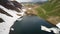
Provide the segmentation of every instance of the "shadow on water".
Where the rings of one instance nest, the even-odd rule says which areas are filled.
[[[40,18],[41,17],[33,16],[24,16],[22,21],[16,21],[12,27],[13,29],[14,27],[14,31],[11,31],[10,29],[10,34],[53,34],[51,31],[51,33],[43,31],[40,29],[42,24],[44,26],[45,26],[49,28],[52,27],[56,27],[54,25],[50,24],[46,21],[45,20]]]

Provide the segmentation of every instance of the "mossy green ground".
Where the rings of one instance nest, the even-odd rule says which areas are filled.
[[[51,16],[60,16],[60,0],[49,0],[49,1],[41,5],[37,8],[36,9],[38,12],[38,16],[39,16],[46,19],[47,18]]]

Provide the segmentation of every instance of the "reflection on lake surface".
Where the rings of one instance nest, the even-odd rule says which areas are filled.
[[[44,20],[39,17],[35,16],[24,16],[22,21],[16,21],[15,24],[11,27],[14,28],[14,31],[11,31],[10,34],[54,34],[52,32],[50,33],[46,32],[41,30],[41,25],[48,27],[48,28],[53,27],[55,26],[51,24],[50,24]]]

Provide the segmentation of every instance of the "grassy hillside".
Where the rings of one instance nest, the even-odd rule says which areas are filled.
[[[38,7],[37,10],[39,14],[37,15],[41,15],[43,18],[44,14],[46,16],[60,16],[60,0],[53,0],[52,2],[52,0],[48,2],[40,6],[39,5],[39,9]]]
[[[56,24],[58,22],[60,22],[59,20],[60,18],[60,0],[50,0],[44,4],[39,6],[36,10],[38,11],[38,16],[39,16],[45,19],[51,19],[51,21],[53,17],[55,21],[56,20]],[[56,19],[55,19],[55,18],[56,18]]]

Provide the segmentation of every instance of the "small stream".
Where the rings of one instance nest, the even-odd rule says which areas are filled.
[[[22,21],[16,21],[12,27],[13,29],[14,27],[14,31],[11,31],[10,29],[10,34],[55,34],[53,32],[49,32],[51,33],[43,31],[39,28],[41,28],[41,25],[45,26],[49,28],[52,27],[56,27],[54,25],[50,24],[46,21],[45,20],[40,18],[41,17],[33,16],[24,16]]]

